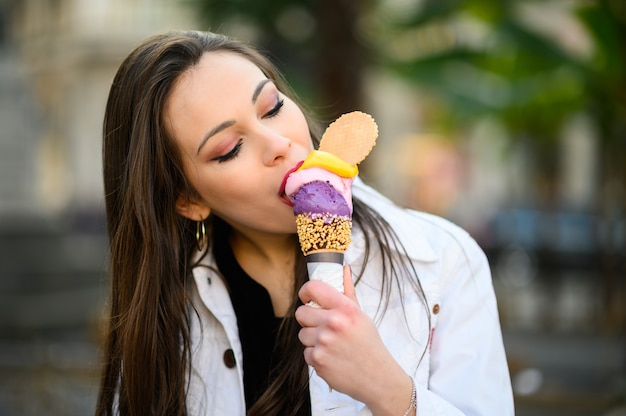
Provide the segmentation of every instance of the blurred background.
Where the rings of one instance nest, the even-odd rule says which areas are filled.
[[[280,0],[0,0],[0,415],[92,415],[97,395],[100,319],[107,298],[107,256],[101,176],[101,128],[105,102],[113,75],[124,56],[144,37],[168,29],[210,29],[252,41],[267,50],[301,96],[325,123],[346,111],[363,110],[375,116],[381,132],[376,149],[361,168],[362,177],[400,204],[444,216],[466,228],[486,251],[491,263],[519,416],[624,416],[626,410],[626,2],[622,0],[475,0]]]

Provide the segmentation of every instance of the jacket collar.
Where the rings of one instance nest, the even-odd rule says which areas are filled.
[[[417,213],[413,211],[399,207],[391,201],[367,185],[357,176],[353,184],[353,195],[369,205],[377,211],[390,225],[397,235],[408,256],[413,260],[425,262],[432,262],[438,260],[438,255],[433,249],[427,238],[427,232],[421,221],[416,218]],[[353,242],[354,250],[359,251],[363,249],[362,238],[355,238]]]
[[[228,290],[218,271],[215,260],[211,252],[203,256],[204,253],[198,253],[193,260],[196,265],[193,270],[193,275],[198,293],[199,297],[208,309],[223,326],[232,344],[238,337],[238,333],[236,316],[229,295]],[[241,361],[241,353],[240,349],[236,349],[237,359]]]

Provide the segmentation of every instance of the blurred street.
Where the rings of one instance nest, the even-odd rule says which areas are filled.
[[[0,416],[37,415],[82,415],[93,414],[97,393],[99,364],[98,353],[99,322],[106,296],[105,258],[107,249],[102,224],[88,226],[61,222],[55,224],[30,218],[26,224],[19,220],[0,224]]]
[[[106,246],[102,222],[92,218],[88,221],[51,224],[30,222],[28,226],[22,223],[2,224],[0,236],[0,416],[67,416],[92,414],[97,396],[99,356],[97,343],[99,338],[98,318],[103,309],[106,296],[106,275],[104,270]],[[534,276],[532,280],[515,285],[503,277],[503,268],[494,264],[494,284],[498,294],[505,341],[516,398],[517,416],[624,416],[626,381],[626,338],[623,331],[603,327],[605,310],[600,276],[590,272]],[[52,273],[55,279],[44,279]]]
[[[625,373],[626,338],[622,335],[600,335],[593,337],[583,334],[534,333],[511,331],[505,331],[505,344],[513,376],[514,387],[516,391],[516,416],[595,416],[624,415],[626,411],[623,394],[626,382]]]

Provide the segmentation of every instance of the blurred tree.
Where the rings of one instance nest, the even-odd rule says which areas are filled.
[[[432,92],[442,107],[437,122],[440,127],[455,131],[485,116],[495,118],[507,128],[513,139],[525,141],[535,155],[537,172],[542,184],[555,181],[559,155],[556,146],[564,124],[573,114],[584,112],[593,117],[603,145],[604,183],[626,183],[626,10],[624,0],[555,1],[535,0],[425,0],[410,2],[371,0],[278,0],[266,2],[254,0],[189,0],[196,3],[210,27],[222,31],[233,21],[255,30],[258,42],[273,53],[299,91],[319,105],[317,113],[329,120],[342,113],[362,107],[363,73],[368,64],[389,69],[406,80]],[[626,194],[618,205],[626,208]],[[568,39],[578,31],[579,39]],[[549,188],[546,195],[557,195]]]
[[[360,108],[362,101],[362,78],[369,49],[359,34],[358,26],[362,16],[366,15],[373,4],[373,0],[277,0],[269,1],[247,0],[189,0],[197,5],[205,20],[212,29],[229,33],[229,23],[234,22],[237,26],[254,30],[259,45],[270,51],[297,90],[306,97],[318,104],[316,114],[330,121],[340,114]]]
[[[448,125],[455,128],[485,116],[496,117],[511,133],[513,138],[527,141],[534,150],[542,176],[553,179],[559,156],[555,145],[565,122],[575,113],[584,112],[592,116],[599,131],[604,150],[605,181],[618,180],[624,183],[626,112],[626,74],[625,70],[626,34],[626,8],[624,2],[607,0],[576,2],[524,1],[512,0],[488,0],[473,2],[451,0],[445,2],[425,1],[420,9],[388,23],[389,30],[385,39],[381,39],[380,45],[391,44],[383,58],[397,74],[410,81],[429,88],[444,97],[449,107],[445,114]],[[580,24],[593,43],[585,48],[585,39],[570,39],[573,24]],[[554,21],[552,28],[544,23],[552,16],[556,16],[569,14],[573,19]]]
[[[626,228],[623,224],[626,207],[626,3],[622,0],[560,1],[516,0],[448,1],[426,0],[412,13],[406,13],[386,21],[384,36],[378,38],[377,50],[383,52],[379,59],[406,80],[430,89],[447,103],[441,122],[454,130],[486,116],[494,118],[506,127],[513,139],[525,141],[535,158],[534,184],[548,184],[544,193],[551,208],[559,208],[554,187],[558,179],[555,170],[560,161],[558,142],[565,123],[575,114],[583,113],[591,117],[599,140],[600,154],[599,197],[590,207],[599,213],[608,232],[603,241],[603,277],[607,327],[620,328],[626,325],[626,312],[622,304],[626,284],[624,280]]]

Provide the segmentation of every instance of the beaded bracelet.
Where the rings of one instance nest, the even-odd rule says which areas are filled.
[[[411,400],[409,408],[405,411],[404,416],[406,416],[410,415],[411,411],[417,408],[417,397],[416,386],[413,378],[411,376],[412,387]]]

